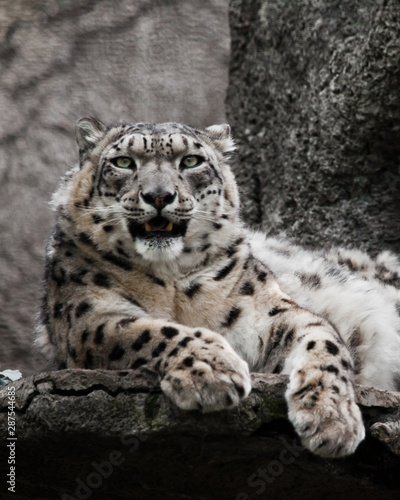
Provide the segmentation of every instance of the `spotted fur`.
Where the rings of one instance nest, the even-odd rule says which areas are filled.
[[[311,253],[284,240],[272,239],[246,229],[240,220],[238,190],[227,160],[234,147],[228,125],[213,126],[201,131],[177,123],[153,124],[146,123],[106,126],[92,118],[82,118],[77,125],[77,140],[80,151],[80,164],[65,175],[52,199],[57,221],[48,245],[42,305],[36,330],[36,343],[56,368],[144,369],[157,375],[165,393],[181,408],[213,411],[234,406],[251,391],[249,370],[288,374],[290,380],[286,395],[290,419],[307,448],[322,456],[342,456],[353,452],[364,436],[361,414],[354,400],[354,382],[394,390],[399,379],[400,349],[397,284],[400,273],[393,256],[386,254],[374,262],[362,253],[339,251]]]

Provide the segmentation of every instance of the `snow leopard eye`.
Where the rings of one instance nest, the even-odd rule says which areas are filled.
[[[188,155],[183,158],[181,162],[181,167],[188,168],[192,168],[201,164],[204,160],[205,159],[200,156],[194,155]]]
[[[130,168],[134,166],[134,162],[131,158],[127,157],[118,157],[111,160],[114,165],[120,168]]]

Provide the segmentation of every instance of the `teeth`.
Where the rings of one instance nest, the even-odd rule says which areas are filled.
[[[153,229],[151,225],[147,222],[145,222],[144,227],[146,232],[150,232],[154,230]],[[172,231],[173,227],[173,223],[170,221],[164,229],[164,230],[169,232]]]

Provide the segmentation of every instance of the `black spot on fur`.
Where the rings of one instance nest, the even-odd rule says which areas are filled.
[[[338,263],[341,264],[345,265],[353,272],[358,270],[358,266],[356,266],[350,258],[345,258],[341,257],[338,259]]]
[[[387,285],[390,285],[399,288],[400,283],[399,276],[398,272],[392,272],[385,266],[381,264],[377,265],[376,269],[375,278],[376,279]]]
[[[89,349],[86,351],[84,367],[87,369],[89,369],[93,368],[94,364],[94,358],[93,353],[91,349]]]
[[[124,259],[116,255],[111,252],[109,252],[102,255],[104,259],[113,264],[127,271],[132,270],[133,267],[131,263]]]
[[[288,331],[285,337],[284,344],[285,342],[285,346],[287,346],[293,341],[294,335],[294,329],[292,329]]]
[[[151,274],[147,274],[148,277],[156,284],[160,286],[164,287],[166,286],[164,281],[161,279]]]
[[[200,250],[198,251],[203,252],[207,250],[212,246],[210,245],[212,244],[208,243],[204,245],[200,248]]]
[[[137,351],[141,350],[145,344],[149,342],[151,339],[151,334],[149,330],[146,330],[142,332],[142,333],[132,344],[131,346],[132,350]]]
[[[50,263],[49,268],[50,266],[49,274],[51,278],[51,279],[55,281],[58,287],[59,287],[63,286],[66,282],[66,272],[64,268],[59,265],[59,262],[55,261],[54,261]]]
[[[192,367],[193,365],[193,357],[186,357],[183,361],[183,365],[187,367]]]
[[[305,327],[318,327],[323,326],[323,323],[321,322],[312,322],[314,323],[310,323]]]
[[[182,347],[186,347],[189,342],[193,341],[194,340],[190,337],[186,337],[178,343],[178,346]]]
[[[106,274],[102,273],[96,273],[93,278],[93,283],[98,286],[106,288],[110,288],[111,286],[111,284],[109,278]]]
[[[108,233],[108,232],[112,232],[114,228],[112,225],[105,225],[104,227],[103,225],[103,230]]]
[[[66,309],[66,313],[67,321],[69,329],[72,327],[72,321],[71,314],[73,307],[73,305],[71,304],[69,304]]]
[[[229,327],[236,321],[239,316],[241,312],[241,309],[236,307],[233,307],[228,314],[226,318],[222,324],[223,327]]]
[[[326,348],[329,353],[333,355],[337,355],[339,351],[339,349],[336,344],[335,344],[329,340],[326,340],[325,345],[326,343]]]
[[[83,280],[84,276],[88,273],[88,270],[83,269],[75,273],[71,273],[70,277],[71,281],[77,284],[82,285],[86,285]]]
[[[285,308],[273,307],[268,313],[269,316],[274,316],[280,313],[285,312],[288,310]]]
[[[214,174],[221,184],[223,184],[223,182],[220,176],[215,168],[215,166],[211,163],[209,163],[210,168],[211,168],[214,173]],[[221,190],[219,188],[218,193],[219,194],[221,194]]]
[[[339,372],[338,368],[332,365],[328,365],[327,367],[321,367],[322,370],[327,371],[331,373],[335,373],[337,376]]]
[[[316,343],[315,341],[312,341],[308,342],[307,346],[307,350],[311,350],[315,347]]]
[[[81,338],[82,343],[85,343],[87,340],[89,336],[89,332],[86,328],[82,333]]]
[[[215,277],[213,278],[215,281],[219,281],[223,279],[232,271],[235,266],[237,261],[236,259],[232,259],[230,263],[219,271]]]
[[[93,246],[94,244],[89,235],[83,232],[82,231],[79,235],[79,241],[87,245]]]
[[[267,275],[267,273],[263,271],[262,271],[257,274],[257,280],[263,283],[265,283]]]
[[[314,388],[315,387],[311,384],[308,384],[293,394],[293,396],[300,396],[304,394],[310,390]]]
[[[342,359],[341,358],[341,363],[344,368],[348,370],[350,367],[349,363],[346,360]]]
[[[60,370],[62,370],[67,368],[67,365],[65,361],[61,361],[60,363],[59,361],[58,368]]]
[[[356,374],[361,373],[361,361],[358,348],[362,345],[363,341],[361,332],[359,328],[355,328],[352,332],[349,340],[349,344],[350,350],[353,354],[354,366],[354,370]]]
[[[129,254],[124,251],[123,248],[119,247],[118,246],[117,251],[117,252],[122,256],[126,258],[129,258],[130,257]]]
[[[152,354],[152,358],[157,357],[166,349],[166,345],[168,345],[163,341],[158,344],[158,345],[154,350],[153,348]]]
[[[226,253],[228,257],[232,257],[232,255],[234,255],[237,251],[237,245],[234,244],[232,245],[227,249]]]
[[[147,362],[147,360],[143,358],[139,358],[135,360],[133,364],[132,362],[131,369],[137,369],[146,364]]]
[[[273,335],[273,342],[271,347],[274,349],[280,344],[283,337],[287,329],[287,326],[285,325],[280,325],[275,331]]]
[[[75,312],[75,316],[78,318],[84,315],[92,309],[92,305],[85,301],[82,301],[77,307]]]
[[[175,356],[178,352],[179,350],[176,346],[168,355],[168,357],[170,357]]]
[[[240,294],[243,295],[249,295],[249,296],[254,294],[254,287],[252,283],[248,281],[244,283],[243,283],[239,291]]]
[[[297,273],[297,275],[300,279],[300,280],[303,285],[308,287],[317,289],[321,287],[321,281],[320,277],[316,274],[314,273],[310,274],[306,273]]]
[[[132,317],[124,318],[117,323],[117,327],[124,328],[128,326],[129,324],[134,323],[137,319],[136,317],[130,316]]]
[[[237,252],[239,244],[243,242],[243,238],[239,238],[234,241],[234,242],[227,250],[227,256],[230,257]]]
[[[123,357],[125,353],[125,350],[118,342],[113,348],[108,357],[110,361],[114,361],[119,360]]]
[[[146,312],[146,308],[143,306],[135,299],[131,296],[124,294],[123,293],[123,298],[130,302],[132,304],[138,307],[144,311]]]
[[[200,338],[202,334],[200,331],[196,331],[198,332],[195,332],[195,337]]]
[[[71,357],[75,363],[77,360],[77,354],[76,349],[70,346],[68,341],[68,352]]]
[[[102,217],[98,216],[100,215],[95,214],[91,217],[93,218],[93,222],[96,224],[98,224],[103,221]]]
[[[54,305],[53,314],[54,319],[58,319],[62,318],[62,314],[63,304],[60,302],[58,302]]]
[[[99,345],[103,344],[104,340],[104,333],[105,323],[103,323],[97,327],[94,338],[94,343],[98,345]]]
[[[192,283],[184,292],[187,297],[192,298],[201,288],[201,284],[194,282],[196,283]]]
[[[174,337],[179,334],[179,332],[176,328],[167,326],[161,328],[161,333],[166,337],[170,339]]]

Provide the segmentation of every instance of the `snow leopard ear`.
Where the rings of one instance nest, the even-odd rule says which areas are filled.
[[[78,120],[76,124],[76,139],[81,153],[85,153],[93,149],[99,140],[103,138],[107,130],[106,126],[98,120],[92,117],[83,117]]]
[[[207,135],[213,142],[219,151],[223,153],[227,153],[235,150],[236,148],[235,144],[231,136],[231,127],[227,124],[221,124],[219,125],[213,125],[206,128],[205,131]]]

